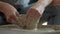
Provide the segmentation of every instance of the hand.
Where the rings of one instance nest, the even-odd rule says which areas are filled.
[[[19,13],[16,11],[7,11],[9,12],[5,13],[6,19],[8,22],[12,22],[10,21],[15,20],[16,22],[17,18],[18,16],[19,18]]]
[[[0,2],[0,8],[1,6],[0,11],[5,14],[6,19],[9,23],[11,20],[17,20],[17,18],[19,15],[19,14],[15,8],[11,5],[7,3],[3,2]]]
[[[38,12],[39,11],[34,8],[29,8],[25,17],[25,26],[26,28],[24,29],[33,29],[37,26],[36,25],[38,22],[41,16],[42,15]]]
[[[41,15],[37,9],[32,7],[30,8],[29,8],[26,15],[27,17],[32,16],[37,16],[35,17],[40,16],[41,16]]]

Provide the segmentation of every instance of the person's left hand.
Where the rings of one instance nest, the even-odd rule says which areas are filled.
[[[5,12],[6,20],[9,22],[13,20],[15,20],[16,21],[19,16],[19,13],[16,11],[8,11],[6,14]]]
[[[13,20],[17,20],[17,18],[19,15],[18,10],[17,12],[16,8],[9,4],[4,2],[0,2],[0,10],[5,16],[7,21],[10,22]]]

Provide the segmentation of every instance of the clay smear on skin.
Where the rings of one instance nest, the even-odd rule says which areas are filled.
[[[25,22],[27,27],[25,28],[30,29],[36,28],[35,27],[36,25],[38,20],[40,17],[41,16],[38,11],[34,9],[30,9],[27,13],[26,17],[25,18]]]

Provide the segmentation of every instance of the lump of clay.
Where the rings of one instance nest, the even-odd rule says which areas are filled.
[[[25,25],[24,20],[24,16],[26,15],[20,15],[21,16],[17,17],[19,19],[15,21],[13,20],[10,22],[13,24],[15,24],[18,25],[22,30]]]
[[[19,26],[21,27],[19,28],[31,30],[37,28],[37,25],[39,21],[39,19],[41,16],[37,10],[30,8],[32,9],[28,10],[27,14],[25,16],[21,16],[17,18],[19,19],[17,21],[13,21],[12,19],[12,23],[17,24]]]

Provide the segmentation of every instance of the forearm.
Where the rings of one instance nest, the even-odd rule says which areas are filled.
[[[42,14],[44,11],[45,7],[49,5],[52,1],[53,0],[38,0],[32,7],[36,9]]]
[[[0,1],[0,12],[6,13],[14,11],[17,11],[13,6],[7,3],[3,2]]]

